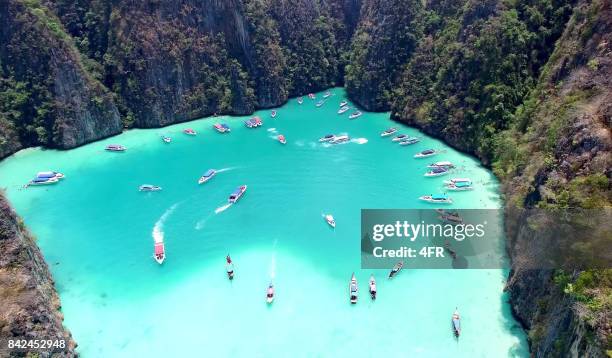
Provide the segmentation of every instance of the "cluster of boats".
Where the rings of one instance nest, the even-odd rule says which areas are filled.
[[[231,129],[227,124],[223,123],[216,123],[218,124],[214,124],[213,127],[217,132],[222,133],[227,133],[231,132]]]
[[[415,144],[421,141],[418,137],[411,137],[405,134],[399,134],[392,138],[392,142],[398,142],[399,145],[403,146]],[[396,127],[391,127],[382,132],[381,133],[381,137],[385,137],[390,136],[394,134],[398,131]]]
[[[45,171],[41,172],[38,172],[34,178],[27,184],[25,185],[26,189],[29,186],[37,186],[55,184],[59,182],[59,180],[64,178],[64,174],[54,171]]]
[[[259,127],[263,125],[263,123],[260,117],[256,116],[253,117],[244,122],[246,127],[249,128],[254,128]]]
[[[353,271],[350,281],[349,286],[349,297],[351,304],[356,304],[358,300],[358,285],[356,277]],[[371,299],[375,300],[377,296],[377,290],[376,281],[373,275],[371,275],[369,281],[369,291]],[[389,274],[390,279],[400,272],[403,267],[404,263],[399,261],[392,269]]]

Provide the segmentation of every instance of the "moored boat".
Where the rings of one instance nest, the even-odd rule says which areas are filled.
[[[360,111],[355,111],[357,112],[353,112],[349,117],[349,119],[355,119],[363,115],[364,114]]]
[[[399,145],[403,146],[415,144],[419,142],[420,140],[419,138],[415,137],[411,137],[403,139],[399,142]]]
[[[42,172],[38,172],[36,176],[36,178],[51,178],[62,179],[65,177],[64,174],[54,171],[44,171]]]
[[[183,133],[188,135],[195,136],[197,134],[196,131],[191,128],[188,128],[183,130]]]
[[[350,296],[350,300],[351,304],[355,304],[357,303],[358,295],[358,290],[357,281],[354,273],[353,273],[350,281],[349,288]]]
[[[239,187],[235,190],[235,191],[231,193],[228,199],[228,202],[232,204],[236,203],[241,197],[247,189],[247,185],[243,185]]]
[[[325,214],[325,219],[328,224],[333,228],[337,227],[336,226],[336,223],[334,218],[331,214],[327,214],[326,216]]]
[[[206,182],[216,175],[216,170],[214,169],[210,169],[206,172],[199,178],[198,183],[199,184],[205,183]]]
[[[389,273],[389,278],[392,278],[400,272],[403,267],[404,264],[403,261],[399,261],[401,262],[396,263]]]
[[[387,129],[382,132],[381,133],[381,137],[385,137],[393,134],[397,132],[397,128],[393,127]]]
[[[251,128],[253,128],[257,126],[256,122],[251,119],[249,119],[244,122],[246,127]]]
[[[160,191],[163,189],[159,186],[157,186],[149,184],[144,184],[139,187],[139,191]]]
[[[255,116],[250,119],[256,124],[254,125],[257,126],[262,126],[263,124],[263,122],[259,116]]]
[[[229,254],[226,257],[226,270],[228,277],[229,280],[233,280],[234,276],[234,265]]]
[[[315,106],[317,107],[321,107],[325,102],[324,100],[321,100],[317,102]]]
[[[335,139],[335,135],[331,134],[328,134],[318,140],[320,141],[318,142],[327,142],[331,141]]]
[[[44,178],[42,178],[36,177],[27,184],[26,187],[29,186],[37,186],[55,184],[59,181],[59,179],[54,177]]]
[[[270,282],[270,283],[267,290],[266,297],[266,301],[269,305],[270,304],[273,302],[275,293],[274,287],[272,282]]]
[[[419,197],[420,200],[432,203],[439,204],[452,204],[452,199],[445,195],[441,194],[434,194],[430,195],[426,195]]]
[[[287,143],[286,140],[285,136],[281,134],[281,135],[278,136],[278,139],[281,144],[285,144]]]
[[[314,100],[316,97],[317,96],[313,93],[309,93],[308,96],[310,99]]]
[[[298,104],[302,104],[303,102],[303,97],[298,97],[297,100]]]
[[[426,177],[435,177],[445,175],[449,173],[450,172],[446,169],[442,167],[440,167],[432,169],[423,175]]]
[[[344,107],[348,105],[348,102],[346,101],[342,101],[339,105],[339,107]]]
[[[428,164],[428,168],[444,168],[446,169],[455,168],[455,166],[452,162],[448,161],[439,161],[441,162],[436,162],[429,165]]]
[[[433,149],[429,149],[422,151],[414,155],[414,158],[423,158],[432,156],[438,154],[438,151],[437,151]]]
[[[334,137],[331,141],[330,139],[329,143],[334,144],[338,144],[346,142],[350,140],[350,137],[347,135],[342,135]]]
[[[452,224],[461,224],[463,223],[463,219],[461,218],[457,212],[448,212],[442,211],[438,217],[439,220]]]
[[[275,118],[277,116],[277,112],[276,110],[272,110],[271,113],[271,118]]]
[[[166,257],[165,252],[165,247],[163,241],[159,241],[154,243],[154,257],[155,261],[159,264],[163,263]]]
[[[452,317],[452,326],[453,332],[456,337],[459,337],[461,333],[461,329],[460,316],[458,310],[459,309],[456,309],[453,314]]]
[[[351,108],[347,106],[344,106],[340,108],[337,112],[338,114],[342,114],[346,112]]]
[[[171,137],[163,135],[162,134],[161,138],[164,143],[170,143],[172,141]]]
[[[453,179],[443,181],[446,184],[454,184],[460,182],[470,182],[471,184],[472,180],[469,178],[451,178]]]
[[[105,147],[106,152],[107,151],[118,152],[122,152],[126,150],[127,148],[121,145],[117,144],[110,144]]]
[[[232,132],[231,131],[230,127],[226,124],[222,123],[218,123],[213,125],[213,128],[219,132],[222,133]]]
[[[408,136],[404,134],[400,134],[395,137],[393,138],[392,139],[393,142],[398,142],[402,140],[407,138]]]
[[[369,290],[371,297],[372,300],[375,300],[377,292],[376,283],[375,279],[373,275],[371,275],[369,282]]]
[[[324,93],[323,98],[327,98],[331,96],[331,92],[329,91],[328,91]]]
[[[459,182],[446,184],[446,189],[453,191],[466,191],[473,190],[473,187],[472,182],[468,182],[463,181]]]

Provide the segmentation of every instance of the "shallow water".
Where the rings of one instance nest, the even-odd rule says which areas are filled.
[[[348,113],[337,115],[338,104],[346,97],[343,89],[336,89],[323,107],[317,109],[307,97],[301,106],[294,99],[279,109],[277,118],[271,119],[267,110],[256,113],[265,121],[262,128],[248,129],[243,124],[244,117],[207,118],[161,129],[135,130],[69,151],[26,149],[0,163],[0,187],[7,188],[8,197],[33,231],[54,275],[62,302],[66,326],[72,331],[83,357],[161,357],[191,355],[221,356],[378,356],[465,357],[528,356],[525,336],[512,318],[502,290],[507,272],[500,270],[405,270],[392,281],[385,280],[387,271],[360,269],[360,208],[431,208],[417,199],[420,195],[442,192],[442,179],[423,178],[425,167],[432,160],[450,160],[460,165],[455,176],[470,177],[477,183],[477,191],[452,194],[456,208],[500,208],[497,180],[474,159],[412,129],[390,122],[387,113],[366,113],[358,119],[348,121]],[[59,170],[67,175],[58,185],[20,189],[38,170]],[[419,144],[402,147],[378,134],[390,126],[401,127],[401,133],[423,137]],[[359,303],[352,307],[348,301],[348,281],[354,271],[362,289]],[[318,138],[329,133],[348,133],[353,139],[348,143],[336,146],[318,143]],[[153,239],[165,239],[168,260],[160,266],[152,259]],[[450,317],[456,306],[462,314],[462,336],[456,341],[451,334]],[[367,295],[367,280],[372,272],[378,280],[379,299],[372,303]],[[248,184],[248,191],[236,205],[227,205],[227,196],[241,184]],[[413,160],[414,153],[430,147],[446,151],[431,160]],[[236,277],[232,283],[226,279],[225,254],[230,253],[235,263]],[[276,299],[271,307],[265,304],[265,291],[272,278],[276,288]],[[209,168],[222,169],[211,181],[198,186],[197,179]],[[104,145],[117,142],[129,148],[125,153],[104,152]],[[210,127],[217,122],[229,123],[233,132],[220,135]],[[139,193],[138,186],[145,183],[163,186],[162,192]],[[333,212],[338,228],[331,230],[321,216]],[[199,133],[193,138],[180,132],[189,126]],[[161,133],[174,137],[171,144],[161,142]],[[275,137],[283,133],[289,142],[282,146]]]

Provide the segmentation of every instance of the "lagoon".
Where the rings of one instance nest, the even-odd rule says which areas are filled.
[[[346,95],[339,87],[321,108],[307,97],[301,105],[294,99],[279,109],[273,120],[268,109],[257,112],[265,124],[261,128],[245,128],[244,117],[211,117],[160,129],[134,130],[68,151],[26,149],[0,162],[0,185],[35,236],[55,278],[67,327],[73,333],[82,357],[255,356],[341,356],[364,357],[386,355],[476,357],[507,356],[528,357],[525,335],[512,317],[503,290],[507,272],[503,270],[406,270],[391,281],[386,280],[387,270],[360,270],[360,208],[432,208],[431,204],[417,200],[420,195],[443,192],[442,179],[423,177],[428,161],[413,159],[416,152],[433,147],[444,151],[433,160],[449,160],[459,165],[458,176],[473,178],[478,190],[453,194],[453,208],[501,208],[497,179],[475,159],[413,129],[389,121],[389,113],[367,113],[353,121],[335,112]],[[21,188],[38,170],[58,170],[67,176],[58,185]],[[392,125],[402,133],[422,138],[418,144],[401,147],[379,133]],[[162,236],[166,244],[167,258],[161,267],[152,259],[153,239]],[[354,271],[362,289],[358,305],[349,305],[348,281]],[[450,332],[450,317],[456,306],[461,311],[463,331],[459,341]],[[329,133],[350,135],[352,141],[337,145],[319,143],[317,139]],[[227,206],[227,197],[239,185],[248,184],[248,190],[236,205]],[[367,296],[367,280],[372,272],[378,280],[378,297],[374,303]],[[227,281],[224,263],[229,252],[235,262],[236,278]],[[265,304],[265,291],[271,279],[276,285],[276,300],[270,307]],[[209,168],[219,169],[218,175],[203,185],[196,184],[199,177]],[[118,142],[129,149],[123,153],[104,152],[105,145]],[[227,123],[232,129],[230,134],[219,134],[211,128],[214,123]],[[139,192],[137,187],[146,183],[164,187],[160,192]],[[332,212],[338,227],[330,230],[322,215]],[[183,135],[184,128],[196,129],[198,136]],[[161,140],[161,134],[174,138],[168,145]],[[281,133],[288,139],[282,146],[276,138]]]

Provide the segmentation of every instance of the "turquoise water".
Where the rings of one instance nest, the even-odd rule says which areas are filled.
[[[392,281],[385,280],[387,270],[360,270],[360,208],[431,208],[417,197],[442,191],[442,180],[422,177],[429,160],[413,160],[413,154],[428,147],[446,150],[434,160],[450,160],[460,165],[458,176],[473,178],[478,190],[451,194],[456,208],[497,208],[501,206],[496,179],[476,161],[413,129],[390,122],[387,113],[367,113],[355,120],[335,114],[346,93],[338,88],[321,109],[306,97],[300,106],[294,99],[279,109],[277,118],[271,119],[268,111],[259,111],[265,125],[254,130],[243,127],[244,117],[207,118],[161,129],[135,130],[69,151],[26,149],[0,163],[0,187],[6,188],[8,197],[34,233],[54,276],[62,302],[66,326],[72,331],[83,357],[253,356],[350,357],[382,356],[459,357],[528,356],[524,335],[511,316],[502,291],[507,273],[501,270],[405,270]],[[59,185],[20,189],[37,171],[58,170],[67,175]],[[423,137],[420,144],[402,147],[378,134],[390,126],[402,127],[400,132]],[[152,258],[154,236],[164,236],[168,258],[161,267]],[[354,140],[335,146],[319,144],[318,138],[329,133],[348,133]],[[361,288],[359,304],[351,306],[348,299],[348,281],[355,271]],[[461,311],[463,331],[459,341],[452,337],[449,320],[456,306]],[[236,205],[226,206],[228,195],[241,184],[248,184],[248,191]],[[367,294],[367,280],[372,272],[378,280],[378,299],[372,303]],[[235,262],[236,278],[228,282],[224,264],[228,252]],[[222,169],[209,183],[197,185],[198,177],[209,168]],[[270,307],[265,304],[265,291],[272,278],[276,287],[276,300]],[[129,148],[125,153],[104,152],[104,145],[117,142]],[[231,134],[218,134],[211,125],[225,121],[233,128]],[[145,183],[163,186],[163,191],[146,193],[136,190]],[[323,219],[323,213],[333,213],[338,227],[332,231]],[[193,138],[180,132],[189,126],[199,133]],[[286,135],[288,143],[283,146],[275,139],[277,133]],[[164,144],[159,135],[172,135],[173,143]]]

